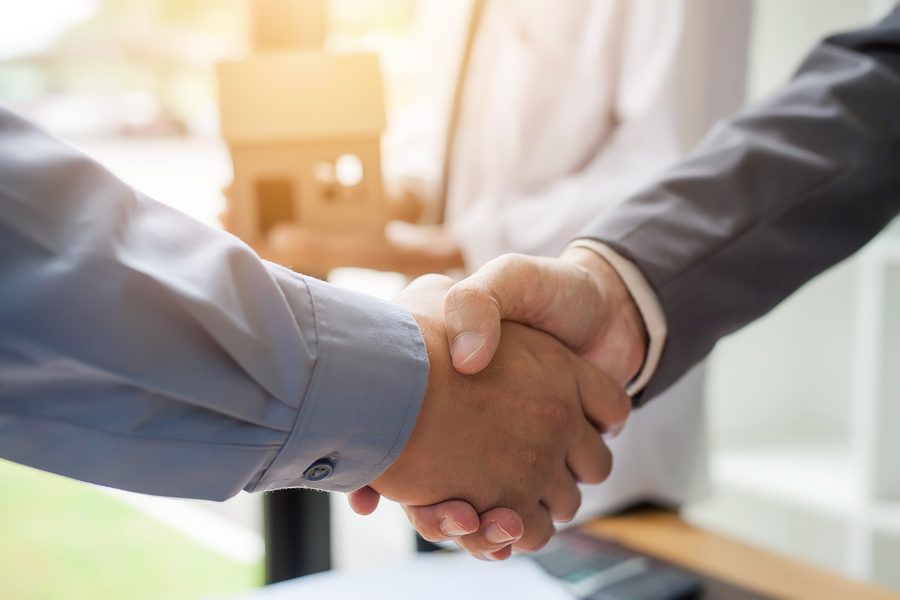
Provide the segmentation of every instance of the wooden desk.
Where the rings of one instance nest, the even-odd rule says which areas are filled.
[[[785,600],[900,600],[900,595],[872,585],[856,582],[834,573],[693,527],[682,520],[675,513],[653,510],[600,519],[585,525],[585,531],[611,539],[639,551],[686,568],[762,594]]]

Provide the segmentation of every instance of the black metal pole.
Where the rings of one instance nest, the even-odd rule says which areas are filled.
[[[265,581],[269,584],[331,569],[330,517],[329,494],[306,489],[287,489],[264,494],[264,533],[266,546],[265,565]]]
[[[426,553],[438,551],[443,549],[442,547],[436,544],[426,540],[417,532],[415,533],[416,547],[417,552],[422,553]]]

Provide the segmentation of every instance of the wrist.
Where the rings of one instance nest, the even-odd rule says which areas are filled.
[[[649,339],[647,328],[637,304],[617,271],[601,256],[593,250],[582,247],[569,247],[561,253],[560,258],[577,266],[583,271],[597,291],[597,295],[601,300],[606,317],[600,332],[600,339],[596,345],[601,356],[594,356],[591,363],[603,365],[606,372],[624,386],[633,380],[640,371],[646,357]]]
[[[371,488],[386,498],[405,504],[426,505],[445,498],[435,498],[427,495],[428,490],[414,486],[416,479],[412,474],[428,472],[435,467],[439,453],[432,447],[437,437],[434,432],[445,428],[440,416],[441,400],[447,396],[447,389],[452,387],[455,371],[452,367],[443,324],[442,301],[453,282],[449,277],[433,274],[417,279],[392,300],[406,309],[415,321],[426,348],[429,363],[426,389],[414,426],[404,446],[396,460],[378,477],[369,484]]]

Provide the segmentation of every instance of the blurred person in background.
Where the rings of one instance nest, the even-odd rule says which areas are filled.
[[[476,0],[470,3],[421,0],[416,25],[423,52],[422,102],[393,123],[385,141],[385,170],[398,220],[388,224],[383,240],[374,242],[347,235],[322,234],[295,223],[275,226],[258,250],[263,257],[304,272],[324,273],[333,268],[351,266],[397,271],[413,276],[430,272],[471,273],[498,255],[511,252],[552,257],[594,217],[637,190],[652,175],[680,158],[714,121],[738,109],[743,101],[743,79],[751,3],[737,2],[724,7],[705,0],[575,0],[561,4],[547,0]],[[623,433],[610,443],[617,466],[603,486],[581,489],[585,499],[576,521],[648,500],[674,507],[705,495],[707,487],[702,364],[665,394],[670,397],[632,415]]]

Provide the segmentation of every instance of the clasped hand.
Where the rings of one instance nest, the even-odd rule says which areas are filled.
[[[360,514],[372,513],[381,495],[401,503],[418,532],[431,542],[451,539],[477,557],[501,561],[514,551],[535,551],[554,534],[553,522],[571,521],[581,501],[577,483],[601,483],[610,473],[613,460],[601,434],[622,427],[631,404],[622,387],[639,368],[644,346],[643,323],[615,272],[592,251],[577,249],[561,260],[509,255],[493,261],[469,279],[453,286],[451,279],[434,274],[416,280],[394,300],[409,310],[422,330],[431,364],[427,391],[416,425],[400,457],[376,481],[349,496],[352,507]]]

